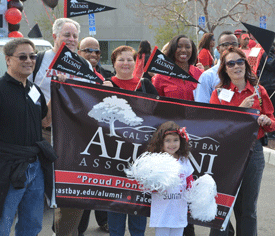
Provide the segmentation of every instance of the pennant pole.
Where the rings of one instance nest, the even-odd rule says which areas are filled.
[[[159,47],[155,46],[146,64],[143,70],[143,72],[140,79],[139,80],[139,81],[134,91],[136,91],[141,81],[141,79],[146,71],[147,71],[152,60],[156,52],[156,51],[158,48]]]
[[[195,11],[196,25],[197,26],[196,29],[197,27],[196,34],[196,38],[197,48],[198,46],[198,28],[199,30],[198,25],[198,21],[197,17],[198,19],[197,14],[197,0],[195,0],[195,4],[194,2],[195,6]]]
[[[268,54],[265,59],[265,61],[263,66],[261,70],[261,72],[259,76],[259,77],[258,81],[256,85],[257,87],[259,83],[264,69],[268,58]]]
[[[159,47],[155,46],[146,64],[143,70],[144,74],[148,69],[150,64],[158,48]]]

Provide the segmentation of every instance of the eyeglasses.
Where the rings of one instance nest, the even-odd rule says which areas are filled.
[[[222,43],[217,46],[220,46],[227,47],[231,45],[232,46],[237,47],[238,45],[238,43],[236,42],[228,43],[230,42],[224,42],[226,43]]]
[[[12,57],[16,57],[19,58],[20,61],[25,61],[29,58],[28,57],[32,60],[36,60],[37,58],[37,54],[31,54],[29,55],[24,55],[16,56],[12,55]]]
[[[86,53],[90,53],[94,52],[98,55],[102,53],[101,52],[99,49],[85,48],[87,49],[82,49],[79,51],[84,51]]]
[[[235,65],[236,64],[239,66],[241,66],[245,64],[245,59],[241,58],[235,61],[231,60],[225,63],[228,68],[233,68]]]

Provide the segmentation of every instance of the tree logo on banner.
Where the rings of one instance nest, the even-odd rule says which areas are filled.
[[[87,114],[91,117],[95,119],[99,122],[104,122],[109,124],[110,126],[110,132],[109,136],[121,137],[117,135],[115,131],[118,128],[115,128],[115,121],[118,121],[125,124],[132,126],[134,126],[142,124],[143,120],[142,118],[138,117],[132,109],[131,107],[126,100],[117,98],[117,96],[113,96],[111,97],[107,97],[103,99],[103,102],[101,102],[93,107],[93,109]],[[150,131],[152,132],[156,131],[154,127],[149,127],[153,130]]]

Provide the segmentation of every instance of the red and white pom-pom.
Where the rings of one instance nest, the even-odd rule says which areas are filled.
[[[173,188],[182,184],[181,180],[179,176],[180,171],[181,167],[179,162],[171,155],[167,153],[155,153],[145,152],[127,169],[124,170],[128,178],[133,178],[137,181],[143,186],[143,190],[146,192],[158,191],[160,194],[164,193],[167,189]]]
[[[217,194],[217,188],[216,184],[214,180],[210,175],[206,174],[205,174],[192,183],[192,187],[187,190],[185,194],[186,199],[189,204],[189,207],[192,218],[205,222],[211,221],[214,220],[217,213],[217,206],[216,202],[215,197]]]

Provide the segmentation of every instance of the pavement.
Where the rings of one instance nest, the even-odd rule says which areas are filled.
[[[258,236],[275,236],[275,206],[274,202],[275,190],[275,150],[265,147],[264,150],[266,164],[263,176],[259,198],[258,203]],[[53,209],[45,209],[43,224],[43,228],[39,236],[52,236],[53,234],[51,229],[53,220]],[[89,226],[87,230],[84,235],[87,236],[99,236],[110,235],[102,231],[101,231],[96,222],[93,210],[91,214]],[[208,236],[210,229],[206,227],[195,226],[195,230],[196,236]],[[147,227],[145,235],[147,236],[151,236],[155,235],[154,228]],[[230,217],[233,225],[235,225],[234,215]],[[125,236],[130,236],[128,229],[126,229]],[[14,225],[13,227],[11,236],[14,236]],[[274,147],[275,145],[275,139],[274,141]],[[149,217],[148,219],[148,225],[149,223]]]

